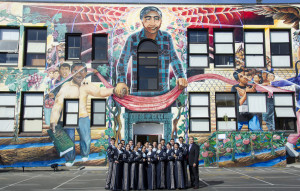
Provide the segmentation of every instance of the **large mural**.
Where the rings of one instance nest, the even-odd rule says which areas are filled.
[[[200,145],[200,165],[209,166],[239,167],[244,166],[286,166],[285,143],[289,143],[291,148],[299,146],[298,117],[299,88],[298,61],[300,57],[299,5],[284,6],[270,5],[266,6],[260,5],[250,7],[238,5],[208,5],[202,6],[172,5],[114,5],[80,4],[60,5],[52,3],[45,4],[13,3],[2,2],[0,10],[0,25],[4,27],[18,27],[20,32],[18,67],[0,67],[0,92],[16,92],[15,122],[13,132],[0,132],[0,151],[0,168],[13,167],[49,166],[54,163],[61,165],[106,165],[106,152],[110,138],[114,137],[117,141],[134,139],[133,124],[144,122],[163,123],[163,137],[168,141],[172,138],[176,139],[182,135],[187,141],[189,136],[193,136]],[[23,137],[20,128],[22,93],[29,92],[44,92],[43,121],[41,136]],[[23,67],[25,42],[24,32],[27,27],[47,27],[46,63],[44,68]],[[53,145],[47,131],[58,131],[63,124],[64,99],[79,99],[78,128],[64,128],[73,145],[70,152],[59,155],[58,148]],[[189,132],[189,92],[209,92],[210,132]],[[295,100],[295,115],[297,119],[294,129],[297,134],[290,134],[280,131],[276,128],[273,93],[292,92]],[[270,32],[273,29],[291,29],[291,58],[293,67],[285,68],[271,68]],[[236,93],[237,113],[237,131],[217,131],[216,92],[232,92]],[[208,29],[208,67],[195,70],[188,67],[188,31],[197,29]],[[264,54],[266,63],[264,68],[246,67],[245,54],[244,29],[260,29],[264,31],[265,41]],[[214,31],[233,29],[234,51],[233,67],[225,68],[215,68]],[[105,113],[105,126],[91,127],[91,98],[106,98]],[[94,61],[92,56],[93,34],[107,34],[107,60],[101,64]],[[66,33],[81,34],[80,62],[66,59]],[[267,107],[266,112],[249,113],[244,111],[248,101],[248,93],[267,93],[266,103]],[[142,66],[137,66],[143,52],[153,53],[149,57],[153,63],[146,63]],[[142,67],[150,68],[155,60],[158,67],[142,75],[137,75]],[[157,78],[157,82],[147,84],[144,78]],[[229,122],[227,113],[223,117],[225,123]],[[141,91],[145,87],[154,91]],[[157,46],[157,52],[152,50]]]

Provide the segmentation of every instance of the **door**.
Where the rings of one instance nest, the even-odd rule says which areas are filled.
[[[160,142],[160,141],[162,137],[162,135],[135,135],[134,138],[135,145],[137,142],[141,142],[143,144],[147,141],[152,144],[154,141],[159,142]]]

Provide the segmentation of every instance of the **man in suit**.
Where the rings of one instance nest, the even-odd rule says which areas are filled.
[[[199,160],[198,162],[199,154],[199,147],[195,142],[194,144],[194,139],[195,138],[191,137],[189,139],[189,144],[188,161],[190,174],[191,182],[191,186],[195,188],[193,189],[198,189],[199,187],[199,173],[198,168]]]

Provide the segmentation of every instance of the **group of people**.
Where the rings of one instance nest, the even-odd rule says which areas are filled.
[[[173,189],[185,189],[189,187],[187,168],[189,165],[190,178],[191,186],[195,189],[199,188],[198,160],[199,156],[199,146],[195,143],[193,137],[189,137],[189,144],[185,144],[183,137],[179,137],[179,143],[175,143],[174,139],[172,139],[166,144],[163,138],[160,143],[154,142],[151,145],[149,142],[145,142],[143,146],[141,142],[139,142],[134,146],[132,139],[126,144],[123,140],[115,146],[115,139],[111,137],[110,145],[107,149],[107,153],[109,165],[105,189],[110,190],[138,190]]]

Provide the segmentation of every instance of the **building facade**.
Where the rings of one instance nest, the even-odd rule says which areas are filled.
[[[181,136],[186,140],[192,135],[200,145],[200,165],[236,167],[249,166],[286,166],[285,143],[289,142],[297,149],[298,140],[297,125],[300,77],[298,75],[300,52],[300,32],[299,28],[300,14],[300,4],[243,4],[236,4],[230,1],[226,4],[212,4],[189,1],[184,4],[178,2],[150,4],[142,1],[137,4],[130,2],[112,1],[105,3],[86,1],[67,3],[63,1],[38,1],[23,2],[0,2],[0,163],[0,167],[23,167],[48,166],[54,163],[63,165],[68,161],[74,161],[76,165],[106,165],[106,151],[111,137],[121,140],[139,142],[176,139]],[[60,157],[47,132],[52,124],[59,124],[65,128],[70,138],[75,140],[75,149]],[[123,83],[129,87],[130,95],[120,98],[111,95],[110,88]],[[185,79],[188,84],[182,91],[175,84],[184,85]]]

